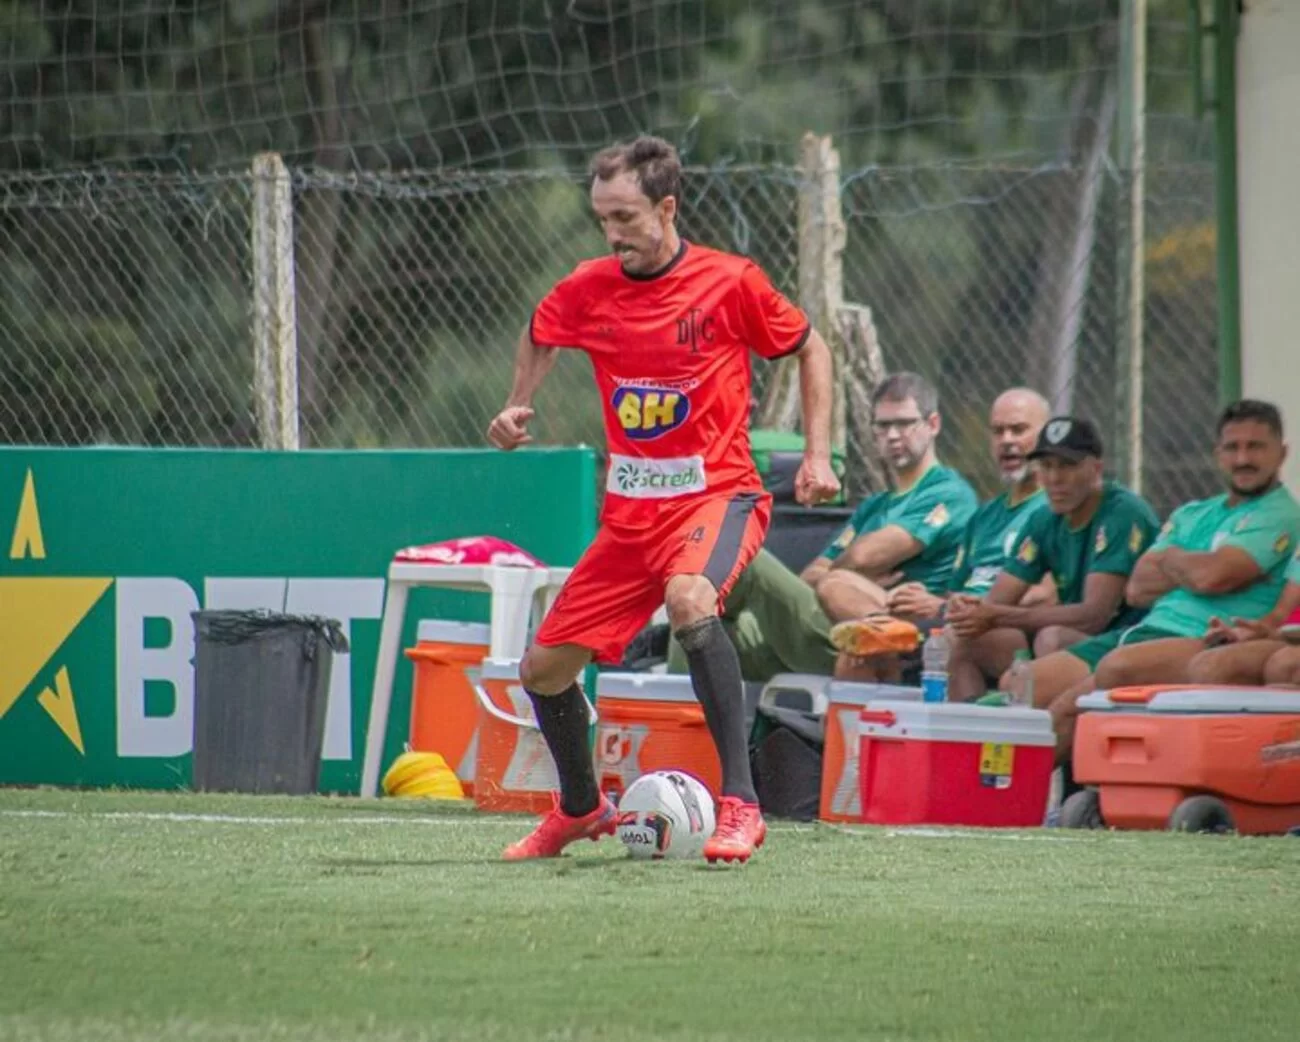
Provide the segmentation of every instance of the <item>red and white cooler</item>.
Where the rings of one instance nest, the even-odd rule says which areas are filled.
[[[947,703],[873,701],[861,711],[859,719],[859,772],[863,821],[870,824],[909,825],[920,824],[1002,827],[1033,827],[1042,825],[1048,800],[1055,742],[1049,714],[1043,710]]]
[[[825,713],[823,763],[819,810],[819,819],[828,822],[862,822],[862,814],[859,760],[859,734],[861,711],[875,702],[886,701],[920,702],[922,695],[921,688],[859,682],[832,681],[826,689],[827,707]]]

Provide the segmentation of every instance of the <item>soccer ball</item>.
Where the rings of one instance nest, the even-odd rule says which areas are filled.
[[[661,770],[642,775],[628,787],[618,804],[617,834],[634,859],[688,859],[701,857],[705,843],[713,833],[716,821],[713,799],[705,785],[692,775],[676,770]]]

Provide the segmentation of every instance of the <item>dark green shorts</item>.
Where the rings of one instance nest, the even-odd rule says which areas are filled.
[[[1064,650],[1086,663],[1093,673],[1103,657],[1120,646],[1126,646],[1158,640],[1184,637],[1184,634],[1176,634],[1140,623],[1127,627],[1118,627],[1087,639]]]

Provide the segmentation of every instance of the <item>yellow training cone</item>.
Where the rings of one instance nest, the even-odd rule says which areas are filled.
[[[398,797],[444,799],[464,799],[464,792],[459,780],[442,756],[436,753],[409,751],[399,756],[390,766],[383,779],[383,789],[387,795]]]

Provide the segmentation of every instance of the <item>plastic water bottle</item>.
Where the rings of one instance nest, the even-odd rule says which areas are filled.
[[[950,646],[944,630],[940,626],[929,633],[922,647],[922,672],[921,676],[922,698],[924,702],[945,702],[947,698],[949,676],[948,671]]]
[[[1008,672],[1007,691],[1011,704],[1030,708],[1034,707],[1033,686],[1033,673],[1029,652],[1025,650],[1016,651],[1011,668]]]

